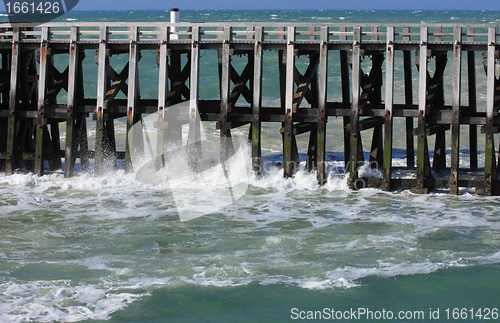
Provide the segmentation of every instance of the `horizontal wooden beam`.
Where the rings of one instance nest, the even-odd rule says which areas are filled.
[[[358,130],[361,131],[367,130],[384,124],[384,118],[378,117],[371,117],[373,118],[360,119],[359,121]],[[349,131],[351,130],[351,125],[349,122],[346,126],[346,130]]]
[[[428,136],[435,135],[435,134],[450,130],[451,126],[449,125],[439,124],[437,125],[432,125],[427,127],[426,130],[426,135]],[[416,128],[413,129],[413,134],[414,136],[418,135],[418,129]]]
[[[294,135],[298,135],[312,131],[314,129],[316,129],[317,125],[312,123],[295,123],[293,126],[293,133]],[[281,135],[282,134],[285,132],[285,128],[283,126],[280,130]]]
[[[232,121],[228,121],[226,124],[226,128],[228,129],[232,129],[237,128],[242,126],[247,125],[251,123],[251,121],[239,121],[241,122],[236,121],[230,122]],[[216,129],[220,130],[221,128],[221,122],[219,121],[217,122],[216,123]]]

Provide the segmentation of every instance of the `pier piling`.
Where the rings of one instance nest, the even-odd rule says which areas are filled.
[[[40,175],[46,170],[54,171],[62,168],[66,177],[72,176],[77,159],[83,169],[89,169],[92,161],[95,175],[117,166],[117,160],[122,159],[126,171],[134,171],[133,155],[142,154],[142,129],[133,127],[145,114],[158,113],[156,168],[163,167],[168,156],[167,142],[181,142],[182,122],[169,122],[169,112],[178,103],[189,101],[189,165],[195,170],[200,159],[200,121],[211,121],[220,132],[221,159],[225,160],[234,153],[231,138],[233,129],[249,126],[253,172],[260,176],[262,168],[262,122],[281,123],[281,130],[274,135],[281,136],[283,144],[283,176],[292,177],[301,167],[299,153],[305,153],[305,171],[316,171],[318,183],[324,185],[329,174],[327,152],[330,140],[338,140],[343,146],[345,168],[350,188],[376,187],[386,190],[405,188],[421,194],[438,187],[448,188],[453,195],[465,187],[475,188],[477,194],[493,195],[498,193],[498,167],[495,136],[500,130],[496,89],[500,81],[494,74],[498,65],[499,25],[405,24],[219,23],[49,23],[39,26],[1,24],[0,29],[1,72],[0,77],[0,166],[8,175],[23,167]],[[220,93],[218,99],[200,97],[200,70],[205,68],[200,59],[206,51],[217,51]],[[157,99],[142,99],[140,71],[144,59],[141,53],[148,50],[155,51],[159,77]],[[270,106],[262,99],[269,89],[263,86],[264,71],[270,62],[264,58],[277,54],[280,106]],[[95,51],[97,92],[90,94],[84,70]],[[115,121],[122,117],[126,124],[125,148],[117,147]],[[366,159],[370,168],[380,169],[380,177],[365,178],[359,171]],[[95,148],[89,151],[88,117],[95,119]],[[109,63],[112,55],[127,57],[125,66],[118,70]],[[483,53],[485,73],[477,73],[476,53]],[[395,164],[396,149],[404,149],[406,165]],[[328,129],[341,123],[341,138],[331,137]],[[301,133],[309,136],[307,150],[297,144]],[[55,63],[67,56],[67,68],[62,69]],[[478,83],[486,89],[486,100],[481,99]],[[395,146],[394,138],[403,138],[404,148]],[[329,123],[328,118],[343,118],[340,123]],[[484,143],[484,165],[480,146]],[[365,142],[371,135],[371,146]]]

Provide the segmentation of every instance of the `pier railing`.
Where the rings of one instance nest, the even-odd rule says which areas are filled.
[[[299,166],[296,136],[305,133],[310,135],[306,166],[308,170],[316,170],[320,184],[326,181],[325,156],[326,124],[329,117],[343,117],[345,163],[351,187],[374,186],[387,190],[399,187],[411,187],[413,191],[422,193],[433,187],[449,187],[453,194],[461,187],[475,187],[479,193],[490,195],[498,191],[497,160],[493,135],[498,134],[500,98],[496,93],[500,83],[495,74],[498,65],[499,25],[411,24],[231,23],[169,23],[151,22],[111,23],[51,23],[38,26],[0,24],[0,54],[2,58],[0,73],[0,164],[9,174],[19,167],[31,168],[42,175],[46,160],[52,170],[62,167],[61,157],[65,158],[65,174],[70,177],[77,157],[84,168],[89,167],[89,159],[94,158],[94,171],[98,173],[107,157],[124,158],[126,170],[131,170],[130,149],[128,142],[123,153],[116,150],[113,119],[127,117],[127,132],[143,113],[158,112],[160,125],[169,106],[189,100],[191,110],[199,112],[202,120],[216,122],[222,138],[231,137],[231,129],[247,125],[251,139],[254,171],[258,173],[261,161],[261,122],[282,122],[283,156],[284,176],[292,176]],[[218,54],[220,95],[218,101],[199,98],[200,50],[216,50]],[[262,107],[262,82],[263,56],[278,54],[281,107]],[[142,99],[140,95],[139,62],[142,50],[157,50],[156,60],[159,70],[157,99]],[[398,179],[393,176],[393,118],[405,118],[407,169],[415,174],[413,179]],[[358,169],[364,160],[360,133],[373,129],[370,161],[383,172],[383,178],[359,179]],[[340,73],[340,102],[328,101],[331,52],[337,54]],[[85,92],[83,66],[94,51],[97,65],[97,93]],[[404,92],[394,93],[394,65],[399,58],[404,71]],[[460,167],[460,137],[468,135],[469,167],[465,170]],[[96,121],[95,149],[89,151],[86,120],[91,113]],[[478,125],[484,135],[485,165],[478,176]],[[122,71],[115,71],[109,62],[110,55],[128,55],[128,63]],[[234,69],[231,57],[235,55],[247,56],[247,65],[241,74]],[[483,77],[487,90],[484,106],[478,106],[477,81]],[[59,71],[54,65],[54,55],[69,54],[68,67]],[[296,56],[309,56],[309,66],[303,74],[295,67]],[[65,149],[61,150],[59,125],[66,122]],[[435,147],[431,155],[428,146],[429,136],[435,136]],[[418,100],[413,99],[414,78],[418,78]],[[158,125],[159,135],[176,132]],[[361,62],[362,57],[371,59],[370,71]],[[59,92],[67,91],[67,102],[60,102]],[[452,67],[450,75],[444,73],[450,59]],[[483,56],[482,62],[476,62],[475,55],[479,51]],[[481,77],[475,68],[483,64],[484,73]],[[446,137],[450,132],[451,141],[447,146]],[[468,127],[467,132],[460,131],[462,125]],[[396,104],[395,96],[405,103]],[[452,158],[445,158],[449,149]],[[127,99],[117,96],[121,91]]]
[[[498,28],[498,25],[488,24],[466,24],[462,25],[448,24],[348,24],[276,23],[180,23],[176,24],[166,23],[137,22],[129,23],[87,23],[83,22],[78,24],[70,23],[52,23],[34,27],[29,24],[15,24],[20,30],[20,40],[24,43],[35,43],[42,40],[42,30],[48,29],[48,39],[56,43],[71,43],[72,29],[76,28],[76,35],[78,43],[84,44],[98,44],[101,40],[101,28],[107,28],[107,42],[112,43],[128,43],[130,39],[130,28],[137,28],[138,37],[136,41],[141,44],[157,44],[167,40],[173,44],[179,44],[188,42],[193,39],[193,33],[199,33],[198,41],[209,43],[223,40],[225,27],[231,27],[231,39],[235,41],[250,42],[255,39],[256,28],[263,28],[262,42],[276,43],[287,42],[288,28],[295,28],[295,43],[319,43],[321,39],[321,28],[328,28],[328,42],[333,44],[350,43],[354,41],[356,27],[362,29],[360,41],[368,44],[373,43],[385,43],[388,39],[387,32],[388,28],[394,28],[394,42],[401,45],[411,44],[415,45],[422,41],[421,28],[426,28],[428,32],[427,41],[432,45],[452,44],[455,40],[454,28],[459,26],[462,30],[459,36],[459,41],[468,46],[485,46],[488,42],[488,29],[493,28]],[[9,24],[0,24],[0,42],[7,42],[12,39],[15,31]],[[166,35],[161,29],[167,29]],[[174,27],[178,30],[173,32]]]

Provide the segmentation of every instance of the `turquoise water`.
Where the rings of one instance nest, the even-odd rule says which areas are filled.
[[[209,193],[225,190],[229,184],[218,173],[209,172],[175,182],[138,180],[135,173],[126,174],[120,169],[98,177],[83,172],[68,180],[59,172],[41,177],[20,171],[11,177],[0,174],[0,322],[98,322],[272,322],[301,321],[310,313],[328,321],[324,313],[364,310],[373,312],[373,317],[357,316],[357,321],[432,322],[478,322],[487,316],[496,321],[500,300],[498,272],[500,265],[500,197],[476,197],[472,190],[462,190],[458,196],[449,196],[444,190],[427,195],[415,195],[407,191],[387,192],[371,189],[349,191],[342,171],[343,149],[337,120],[331,119],[328,125],[328,182],[323,188],[317,185],[315,175],[301,170],[293,179],[283,179],[281,170],[271,167],[265,168],[263,177],[257,178],[247,171],[250,160],[247,146],[242,145],[243,154],[227,166],[232,185],[247,188],[242,198],[204,216],[188,221],[180,221],[178,192],[215,197],[212,202],[221,203],[225,199]],[[499,12],[405,12],[339,11],[181,11],[181,21],[239,21],[410,22],[496,23]],[[136,21],[168,19],[168,11],[121,12],[72,12],[60,21]],[[275,126],[264,126],[263,151],[266,161],[279,161],[281,157]],[[214,88],[200,94],[205,98],[217,98],[217,65],[201,77],[206,84],[215,83]],[[151,87],[140,89],[143,96],[155,97],[157,70],[151,68],[142,78],[151,79]],[[95,64],[87,64],[86,93],[94,93]],[[268,90],[263,101],[270,105],[276,104],[276,91]],[[218,138],[211,124],[205,124],[206,138]],[[406,162],[401,150],[396,150],[396,166]],[[248,128],[234,131],[235,138],[245,138]],[[273,83],[277,71],[267,70],[268,84]],[[394,313],[394,319],[376,318],[379,313]],[[125,65],[126,58],[115,57],[114,66]],[[454,319],[454,309],[465,310],[461,319]],[[299,147],[303,153],[308,138],[300,138]],[[145,65],[152,53],[144,53],[142,61]],[[123,133],[124,124],[117,121],[117,129]],[[334,89],[329,95],[334,99],[338,95]],[[93,126],[89,124],[89,133],[92,141]],[[211,53],[204,57],[208,65]]]
[[[223,22],[227,21],[250,22],[318,22],[333,23],[342,22],[349,23],[353,22],[362,23],[370,22],[379,23],[472,23],[480,24],[499,23],[498,11],[483,10],[473,11],[459,11],[455,10],[441,11],[402,11],[398,10],[392,11],[358,10],[296,10],[292,11],[280,10],[184,10],[180,9],[180,22]],[[170,21],[170,8],[164,11],[73,11],[57,19],[60,21]]]

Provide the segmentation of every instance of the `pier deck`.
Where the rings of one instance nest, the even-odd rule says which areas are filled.
[[[283,139],[283,172],[286,177],[292,176],[298,167],[297,135],[307,133],[310,137],[307,153],[307,169],[316,171],[319,184],[325,183],[325,146],[328,117],[341,117],[346,169],[349,173],[349,184],[353,189],[368,185],[386,190],[408,188],[417,193],[425,193],[436,187],[448,187],[451,194],[457,194],[460,187],[475,187],[478,194],[489,195],[498,194],[497,155],[493,136],[499,132],[500,80],[495,74],[498,66],[500,25],[403,24],[221,23],[133,23],[50,23],[39,26],[0,24],[0,166],[9,174],[19,167],[31,168],[36,174],[43,174],[45,160],[53,171],[62,167],[61,158],[65,157],[64,174],[71,177],[77,157],[84,169],[90,167],[89,159],[94,158],[94,173],[100,173],[106,156],[124,159],[126,170],[131,170],[130,143],[123,152],[116,152],[114,119],[127,117],[127,132],[145,114],[158,113],[158,138],[164,138],[164,133],[174,129],[165,128],[164,111],[176,104],[188,100],[191,112],[198,111],[202,120],[215,122],[223,139],[231,136],[231,129],[247,126],[251,140],[253,169],[258,174],[261,163],[261,122],[282,123],[282,131],[275,134]],[[220,95],[218,100],[200,98],[200,50],[217,51]],[[393,175],[393,126],[395,117],[405,119],[407,169],[415,169],[415,179],[396,179]],[[281,107],[267,107],[262,104],[263,57],[274,55],[279,73]],[[142,50],[155,50],[159,74],[157,99],[141,99],[140,88],[151,85],[140,84],[139,71]],[[369,163],[383,172],[383,178],[358,179],[358,168],[364,163],[361,133],[372,131]],[[83,69],[88,59],[97,62],[97,93],[86,93]],[[469,137],[469,170],[460,169],[460,139],[466,132]],[[395,91],[395,60],[404,67],[404,91]],[[328,101],[332,90],[328,80],[331,76],[340,77],[340,101]],[[87,117],[94,115],[96,126],[95,147],[89,147]],[[129,63],[121,70],[115,70],[110,63],[111,55],[126,55]],[[478,105],[477,85],[480,81],[487,85],[485,106]],[[484,167],[478,171],[478,139],[484,137]],[[232,66],[232,58],[236,56],[246,57],[246,66],[241,73]],[[67,68],[57,69],[54,65],[54,56],[68,54]],[[301,73],[295,64],[298,56],[308,56],[308,68]],[[331,58],[336,58],[340,73],[333,75]],[[434,178],[432,170],[449,174],[449,178]],[[60,134],[60,122],[66,122],[66,134]],[[431,165],[429,142],[435,140]],[[59,94],[67,91],[67,102],[61,102]],[[476,73],[476,66],[483,64],[484,73]],[[451,150],[451,163],[446,160],[446,149]],[[61,135],[65,135],[65,150],[61,149]],[[482,62],[476,59],[477,52],[483,55]],[[446,65],[451,66],[451,73],[445,73]],[[413,98],[415,84],[419,97]],[[127,99],[117,96],[121,91]]]

